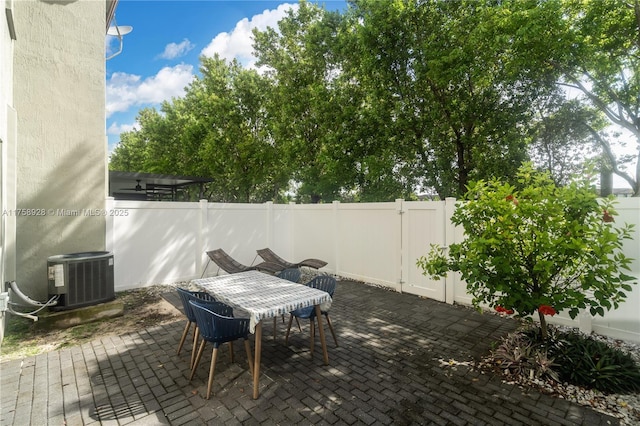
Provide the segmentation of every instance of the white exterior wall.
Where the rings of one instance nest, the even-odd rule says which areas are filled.
[[[13,51],[14,43],[10,36],[9,28],[5,9],[14,7],[12,1],[0,0],[0,56],[0,209],[3,213],[5,209],[12,210],[16,207],[16,181],[15,177],[16,141],[16,113],[13,107]],[[16,270],[15,249],[16,227],[15,217],[2,214],[0,218],[0,285],[2,285],[0,292],[5,290],[3,283],[15,279]],[[3,339],[5,324],[5,312],[0,314],[0,343]]]
[[[585,331],[590,331],[589,322],[593,331],[617,338],[640,341],[640,198],[620,198],[614,208],[619,216],[616,216],[616,221],[619,226],[625,223],[634,224],[633,240],[625,240],[623,247],[624,254],[633,259],[631,266],[631,271],[624,271],[629,275],[634,276],[639,285],[634,286],[632,292],[627,293],[627,297],[617,310],[608,311],[604,317],[597,316],[592,319],[590,315],[582,319],[582,325]]]
[[[17,216],[17,283],[30,298],[45,300],[48,294],[46,268],[48,256],[75,252],[105,250],[105,217],[64,215],[60,210],[104,209],[107,190],[107,150],[105,124],[105,44],[106,6],[104,1],[81,0],[72,2],[14,1],[13,8],[17,37],[14,45],[13,78],[14,105],[17,115],[17,209],[44,209],[45,216]]]

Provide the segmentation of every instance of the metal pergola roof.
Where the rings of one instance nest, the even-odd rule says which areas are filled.
[[[198,185],[200,198],[204,198],[203,189],[204,183],[212,182],[211,178],[196,177],[188,176],[180,176],[135,172],[109,171],[109,196],[116,198],[114,199],[137,200],[178,201],[185,188]]]

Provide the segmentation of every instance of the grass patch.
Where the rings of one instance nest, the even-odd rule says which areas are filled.
[[[10,314],[7,320],[4,338],[0,350],[0,361],[5,361],[27,357],[54,350],[83,344],[102,337],[116,333],[125,333],[137,331],[143,328],[165,322],[173,321],[183,317],[179,311],[175,310],[162,300],[160,293],[169,289],[148,288],[125,291],[116,293],[116,299],[122,302],[124,306],[124,314],[119,317],[81,324],[65,329],[47,329],[28,319]]]
[[[33,321],[25,318],[17,317],[12,317],[8,320],[5,332],[4,337],[0,351],[0,357],[4,358],[6,355],[11,354],[15,356],[31,356],[36,355],[41,352],[42,341],[38,337],[38,332]]]

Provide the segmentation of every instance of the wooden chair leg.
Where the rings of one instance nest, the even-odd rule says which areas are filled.
[[[335,346],[338,347],[337,337],[336,336],[333,326],[328,314],[326,314],[325,317],[329,326],[329,327],[335,343]]]
[[[186,324],[180,340],[178,349],[177,350],[177,354],[179,355],[182,348],[186,339],[190,326],[191,326],[191,322],[187,320],[187,322]]]
[[[254,371],[254,366],[252,354],[250,346],[249,341],[248,339],[244,339],[244,344],[246,352],[249,365],[249,369],[252,377],[253,377]]]
[[[214,375],[215,369],[215,365],[217,360],[218,348],[214,346],[213,350],[212,351],[212,357],[210,367],[208,383],[207,390],[206,399],[208,400],[210,396],[211,392]]]
[[[298,318],[297,317],[295,318],[300,332],[302,332],[301,326]]]
[[[310,339],[311,339],[310,343],[310,347],[311,357],[313,357],[314,351],[315,331],[315,319],[311,317],[310,322]]]
[[[274,340],[276,340],[277,334],[277,317],[274,317],[273,322],[273,334]]]
[[[294,316],[292,314],[290,317],[288,326],[285,339],[285,345],[288,345],[288,339],[290,332],[291,327]]]
[[[197,349],[197,344],[199,337],[199,329],[196,324],[194,329],[193,338],[193,344],[191,357],[190,364],[191,369],[194,365]]]
[[[198,350],[196,358],[193,367],[192,365],[191,373],[189,379],[190,382],[194,377],[197,366],[199,364],[204,348],[206,341],[203,339]]]

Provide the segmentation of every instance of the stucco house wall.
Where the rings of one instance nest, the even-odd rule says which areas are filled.
[[[4,13],[0,14],[0,165],[0,206],[3,214],[5,209],[15,209],[16,200],[15,158],[16,145],[15,141],[16,119],[15,109],[13,107],[13,40],[9,30],[10,26],[9,18],[12,14],[12,1],[0,0],[0,8]],[[1,214],[0,219],[0,272],[1,284],[9,277],[15,277],[15,218],[9,215]],[[3,339],[6,314],[0,311],[0,343]]]
[[[47,258],[52,255],[84,251],[96,251],[105,249],[105,218],[98,216],[83,216],[82,209],[104,209],[107,190],[107,149],[105,123],[105,51],[106,5],[104,1],[80,0],[14,1],[13,9],[17,38],[13,43],[13,102],[17,118],[16,163],[17,209],[28,209],[16,217],[16,280],[21,290],[31,298],[43,301],[47,299]]]

